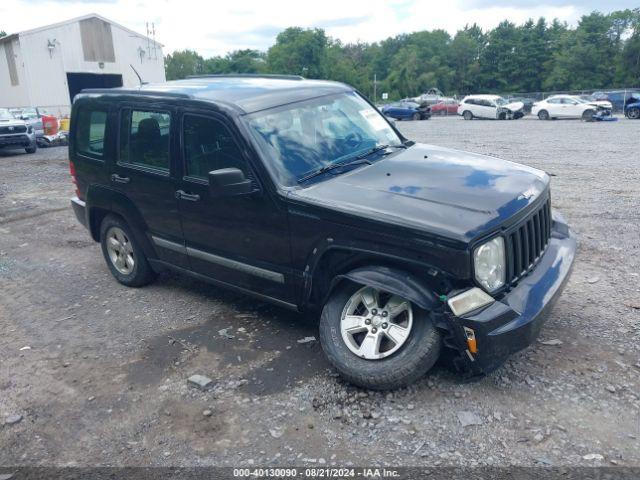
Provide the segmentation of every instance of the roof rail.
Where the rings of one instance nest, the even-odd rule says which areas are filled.
[[[190,75],[185,78],[191,79],[200,78],[238,78],[236,77],[245,78],[269,78],[274,79],[297,80],[305,80],[305,78],[299,75],[272,74],[203,74],[199,75]]]
[[[162,97],[183,98],[192,98],[192,95],[185,93],[168,91],[148,90],[113,88],[91,88],[82,90],[78,93],[87,94],[107,94],[120,95],[118,94],[127,95],[138,95]]]

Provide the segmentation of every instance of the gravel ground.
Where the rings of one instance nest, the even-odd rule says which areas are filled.
[[[0,393],[0,465],[176,465],[434,465],[640,465],[640,274],[640,170],[637,145],[640,122],[586,123],[578,121],[465,121],[455,118],[438,118],[428,121],[397,124],[410,139],[493,155],[544,169],[552,175],[553,205],[562,211],[579,237],[579,250],[573,276],[543,330],[540,342],[511,358],[500,370],[476,383],[463,383],[457,375],[439,366],[413,387],[387,394],[359,390],[340,381],[326,363],[317,341],[301,343],[297,340],[317,335],[315,321],[184,277],[165,274],[152,286],[128,290],[110,277],[98,247],[76,221],[67,202],[72,193],[64,147],[40,150],[34,155],[0,154]],[[214,380],[206,392],[188,385],[186,379],[196,373]]]

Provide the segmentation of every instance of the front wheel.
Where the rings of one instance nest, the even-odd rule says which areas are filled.
[[[582,115],[582,120],[588,122],[590,122],[594,120],[593,117],[595,115],[595,111],[591,109],[584,111]]]
[[[416,121],[421,120],[421,115],[417,112],[412,115],[412,120]]]
[[[463,118],[466,120],[471,120],[473,119],[473,115],[472,112],[467,110],[463,112]]]
[[[363,388],[382,390],[399,388],[413,383],[425,374],[435,363],[439,357],[442,340],[428,313],[401,296],[388,293],[372,287],[343,283],[331,296],[323,309],[320,321],[320,339],[322,347],[330,362],[347,381]]]
[[[550,118],[549,112],[545,110],[541,110],[538,114],[538,118],[541,120],[549,120]]]
[[[37,145],[34,141],[34,143],[28,147],[25,148],[25,152],[29,154],[32,154],[36,152],[37,150]]]
[[[635,107],[627,109],[626,116],[630,119],[640,119],[640,107]]]

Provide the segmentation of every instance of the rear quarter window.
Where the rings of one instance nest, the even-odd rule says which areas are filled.
[[[107,120],[107,113],[106,109],[89,107],[81,107],[76,114],[75,124],[77,125],[75,132],[75,147],[76,153],[98,159],[103,159],[104,155],[104,149],[105,135]]]

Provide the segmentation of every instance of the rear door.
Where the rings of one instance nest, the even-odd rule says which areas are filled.
[[[175,153],[177,149],[175,110],[172,106],[160,106],[156,104],[152,107],[142,104],[125,104],[118,113],[119,132],[117,161],[112,168],[110,179],[112,187],[123,193],[134,205],[142,217],[143,227],[154,245],[159,259],[186,268],[188,264],[185,252],[177,201],[175,197],[176,185],[175,174],[177,162]]]
[[[240,135],[225,117],[205,111],[184,110],[182,118],[182,176],[177,193],[187,251],[192,270],[222,282],[289,303],[295,302],[294,289],[290,284],[290,249],[286,209],[263,190],[252,165],[246,149],[240,146]],[[210,189],[208,177],[209,172],[228,168],[238,168],[253,182],[253,193],[222,197]]]
[[[550,117],[565,117],[565,112],[563,108],[562,101],[560,98],[552,98],[547,100],[547,107]]]

